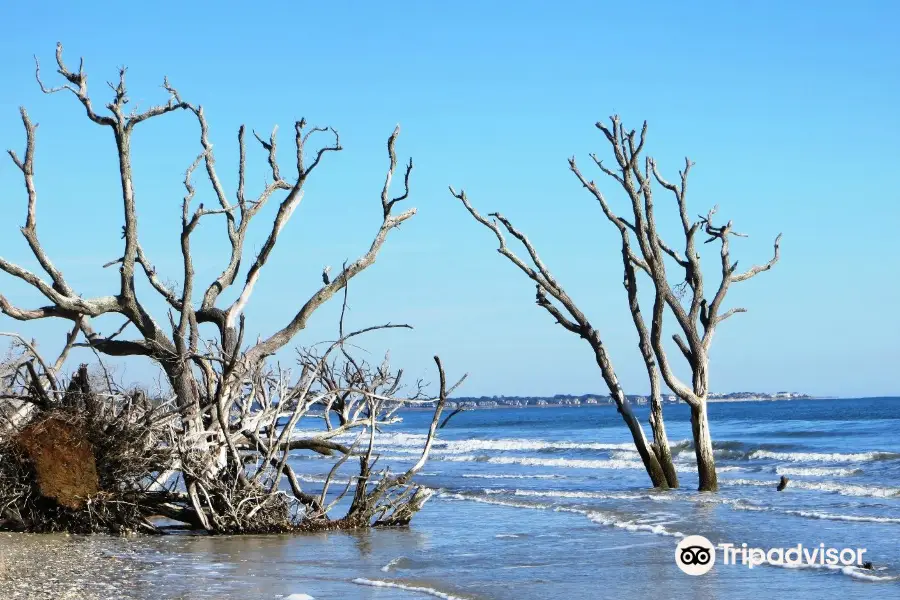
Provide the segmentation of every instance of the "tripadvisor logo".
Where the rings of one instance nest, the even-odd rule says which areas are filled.
[[[862,559],[867,550],[863,548],[841,548],[827,547],[823,544],[807,548],[801,544],[788,548],[772,548],[766,549],[750,547],[746,544],[721,543],[716,546],[703,536],[691,535],[680,540],[676,547],[675,556],[676,565],[685,573],[694,576],[703,575],[710,571],[716,562],[716,547],[721,551],[721,564],[746,566],[751,569],[765,564],[790,567],[811,566],[829,566],[871,569],[871,563]]]
[[[705,574],[712,568],[715,563],[715,549],[713,544],[705,537],[697,535],[692,535],[684,538],[678,543],[675,553],[675,560],[678,567],[685,573],[689,575],[696,576]]]

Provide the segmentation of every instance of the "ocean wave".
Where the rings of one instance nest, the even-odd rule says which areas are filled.
[[[623,519],[611,514],[593,510],[588,510],[566,507],[556,507],[554,512],[565,512],[585,515],[590,521],[600,525],[609,526],[626,530],[631,532],[650,533],[656,535],[671,537],[685,537],[685,534],[677,531],[671,531],[661,524],[653,524],[641,523],[635,520]]]
[[[566,475],[556,474],[487,474],[482,473],[478,474],[462,474],[461,478],[484,479],[565,479]]]
[[[646,500],[654,502],[691,502],[701,504],[726,504],[744,501],[731,499],[710,495],[701,495],[680,493],[674,490],[649,490],[645,492],[631,492],[627,491],[611,492],[599,492],[580,490],[562,490],[484,489],[483,492],[489,495],[508,495],[522,497],[558,498],[616,500]]]
[[[543,451],[566,450],[584,450],[605,451],[634,449],[633,443],[604,443],[553,441],[517,438],[503,438],[499,439],[438,440],[434,442],[432,451],[438,454],[464,454],[481,451]],[[380,437],[377,441],[379,445],[402,452],[401,448],[413,448],[420,450],[425,441],[426,436],[422,434],[392,433]]]
[[[684,439],[674,442],[670,442],[669,446],[672,453],[676,454],[685,450],[693,449],[693,441],[689,439]]]
[[[892,575],[877,576],[870,570],[854,566],[850,566],[819,564],[793,564],[786,563],[770,565],[790,569],[811,569],[824,570],[841,573],[841,574],[865,581],[880,582],[896,581],[900,580],[900,576]]]
[[[900,518],[888,517],[882,517],[863,515],[847,515],[807,510],[789,510],[768,506],[760,506],[742,499],[732,501],[724,502],[735,509],[754,512],[768,512],[778,514],[818,520],[826,520],[852,522],[863,522],[883,524],[900,524]]]
[[[779,466],[774,469],[776,474],[781,475],[808,476],[820,476],[843,477],[862,474],[862,470],[858,468],[824,467],[785,467]]]
[[[868,497],[887,498],[900,497],[900,488],[889,488],[885,487],[856,485],[831,482],[815,482],[794,480],[790,482],[789,487],[828,493],[836,493],[842,495],[854,497]],[[723,480],[723,482],[732,485],[747,485],[763,487],[775,487],[777,482],[759,480],[735,479],[733,480]]]
[[[720,482],[729,485],[757,486],[762,487],[771,487],[775,488],[777,486],[778,482],[762,480],[740,479],[728,479]]]
[[[533,490],[517,489],[513,490],[503,489],[488,489],[481,490],[488,495],[509,495],[523,497],[558,498],[579,499],[597,499],[630,500],[644,499],[648,497],[648,493],[643,495],[628,493],[612,493],[581,491],[555,490]]]
[[[359,585],[363,585],[373,587],[398,589],[420,593],[445,600],[466,600],[462,597],[454,595],[429,587],[411,585],[403,583],[381,580],[374,580],[362,578],[352,579],[352,583]]]
[[[669,442],[669,450],[671,450],[673,454],[677,454],[686,450],[694,450],[694,442],[690,440],[679,440],[676,442]],[[611,453],[616,454],[620,452],[628,454],[638,454],[637,448],[634,447],[634,444],[621,444],[621,448],[615,448],[616,452]]]
[[[404,556],[400,556],[393,559],[381,568],[381,571],[386,573],[392,570],[407,568],[412,564],[411,560]]]
[[[563,512],[583,515],[593,522],[601,525],[614,527],[633,532],[650,533],[657,535],[672,537],[685,537],[684,533],[668,530],[663,524],[651,524],[625,518],[621,518],[611,514],[598,511],[571,507],[524,503],[489,497],[443,491],[438,493],[438,497],[456,500],[471,501],[502,506],[544,510],[551,509],[555,512]]]
[[[789,510],[780,512],[811,519],[856,522],[866,522],[888,524],[900,524],[900,518],[853,515],[845,515],[819,512],[815,511]]]
[[[469,501],[487,504],[517,508],[523,508],[541,510],[551,509],[551,505],[519,502],[510,501],[469,494],[464,494],[453,492],[441,491],[436,495],[439,498],[454,500]]]
[[[692,456],[678,457],[676,456],[673,462],[677,472],[697,472],[697,466],[696,459]],[[720,473],[725,472],[752,472],[758,470],[754,468],[735,465],[726,465],[716,464],[716,471]]]
[[[620,521],[610,516],[599,512],[593,511],[588,513],[587,518],[593,522],[600,524],[624,529],[628,531],[639,532],[645,532],[663,536],[678,537],[685,537],[685,534],[677,531],[670,531],[664,526],[660,524],[648,524],[631,521]]]
[[[304,483],[315,483],[324,484],[327,478],[324,476],[298,474],[294,474],[297,480]],[[332,478],[331,484],[345,485],[359,478],[355,476],[350,478]]]
[[[435,460],[455,462],[483,462],[492,464],[571,468],[576,469],[644,469],[643,464],[637,461],[610,459],[577,459],[522,457],[504,456],[468,455],[454,455],[452,456],[442,456],[434,457]]]
[[[835,493],[848,496],[885,498],[900,497],[900,488],[893,488],[865,485],[867,486],[858,485],[842,484],[831,482],[817,482],[793,481],[792,485],[803,489]]]
[[[774,452],[766,450],[754,450],[747,457],[751,459],[768,459],[792,462],[834,462],[838,463],[853,462],[864,462],[893,460],[900,459],[900,454],[889,452],[883,452],[877,451],[861,453],[821,453],[799,452],[795,453],[785,452]]]

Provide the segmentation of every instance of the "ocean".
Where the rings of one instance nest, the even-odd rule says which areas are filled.
[[[900,598],[900,398],[712,403],[709,407],[721,492],[699,494],[686,405],[666,405],[666,420],[682,485],[678,491],[650,491],[647,478],[614,406],[478,410],[457,415],[441,433],[419,481],[437,491],[409,528],[273,537],[205,537],[184,535],[107,541],[107,551],[129,566],[130,598],[278,598],[353,599],[422,598],[519,600],[672,597],[719,598]],[[758,548],[861,548],[874,568],[756,566],[716,564],[705,576],[684,575],[675,564],[676,544],[686,535],[702,535],[715,544],[725,543]],[[400,470],[417,458],[431,413],[412,411],[402,413],[404,421],[379,437],[380,464]],[[315,491],[334,459],[296,459],[295,465],[310,490]],[[781,474],[791,479],[784,493],[775,489]],[[635,409],[646,423],[646,408]]]

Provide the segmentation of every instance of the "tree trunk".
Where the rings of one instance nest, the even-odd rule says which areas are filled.
[[[668,488],[667,478],[656,454],[647,439],[639,421],[632,411],[630,406],[619,383],[602,343],[599,338],[599,333],[592,331],[588,338],[595,352],[595,357],[603,378],[620,414],[631,432],[634,443],[654,487],[664,489]]]
[[[213,439],[208,433],[205,425],[200,402],[200,391],[195,377],[188,365],[177,364],[164,368],[177,399],[177,405],[181,413],[181,418],[184,430],[182,440],[189,440],[192,449],[200,453],[206,453],[204,470],[196,474],[212,481],[219,477],[222,470],[227,465],[228,451],[228,445],[222,443],[224,432],[218,431],[218,439]],[[185,482],[189,483],[192,478],[185,473]]]
[[[654,439],[653,449],[663,471],[669,488],[679,488],[679,482],[677,474],[674,466],[673,459],[664,423],[661,397],[658,389],[651,394],[650,403],[651,410],[649,419]]]
[[[631,432],[634,443],[654,487],[664,489],[668,489],[667,477],[654,450],[649,443],[637,418],[633,413],[623,394],[621,399],[614,397],[620,414]]]
[[[162,363],[163,367],[173,391],[177,397],[177,403],[186,432],[198,434],[204,429],[202,420],[198,386],[190,368],[184,364],[168,364]]]
[[[717,477],[711,437],[708,420],[707,404],[705,399],[700,399],[699,405],[691,407],[691,420],[699,478],[699,491],[718,491]]]
[[[665,474],[669,488],[678,488],[679,484],[677,475],[673,462],[664,423],[659,376],[650,334],[647,329],[640,307],[637,294],[637,283],[635,269],[631,259],[631,255],[627,230],[623,229],[623,260],[625,272],[625,281],[628,294],[629,306],[639,338],[639,347],[644,360],[650,384],[650,404],[651,410],[649,419],[654,439],[653,450]]]

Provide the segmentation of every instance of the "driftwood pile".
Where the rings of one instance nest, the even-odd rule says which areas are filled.
[[[304,374],[292,386],[289,373],[260,371],[246,381],[222,425],[217,416],[200,416],[200,435],[192,430],[176,399],[152,402],[143,392],[97,391],[84,364],[64,386],[33,366],[34,360],[26,356],[3,364],[0,406],[0,529],[35,532],[112,533],[160,533],[170,528],[190,528],[215,533],[263,533],[406,525],[432,492],[412,481],[427,459],[448,391],[440,361],[441,392],[423,452],[414,466],[398,474],[374,468],[378,458],[374,443],[379,429],[397,421],[399,373],[393,375],[385,363],[374,370],[360,360],[328,360],[337,343],[322,356],[301,353]],[[303,451],[335,462],[315,495],[304,489],[290,459]],[[323,426],[320,434],[291,435],[301,417],[316,418]],[[351,459],[359,465],[356,475],[335,486],[338,473]],[[351,445],[335,442],[358,430]],[[340,518],[331,515],[339,505],[347,510]]]
[[[21,353],[0,366],[0,527],[40,531],[160,531],[158,516],[211,533],[245,533],[405,524],[430,495],[412,481],[426,461],[447,393],[442,366],[436,358],[443,385],[437,398],[425,398],[417,385],[410,394],[400,383],[402,371],[353,358],[343,342],[366,331],[407,326],[386,324],[344,335],[348,282],[372,266],[389,236],[417,213],[414,207],[402,208],[410,198],[411,159],[401,168],[396,151],[399,125],[387,139],[388,162],[383,185],[372,196],[378,221],[365,251],[333,272],[326,266],[309,296],[283,298],[286,320],[275,330],[251,343],[244,335],[261,328],[246,325],[246,309],[278,241],[303,199],[307,181],[343,145],[335,128],[310,125],[304,117],[294,122],[290,166],[280,164],[276,126],[267,139],[253,132],[269,174],[263,187],[251,186],[246,127],[238,127],[236,172],[221,176],[203,107],[189,102],[164,77],[165,103],[136,108],[129,95],[126,67],[120,68],[108,103],[92,96],[82,60],[75,71],[66,65],[60,43],[55,54],[57,85],[46,84],[36,58],[35,76],[42,93],[72,97],[79,115],[112,134],[122,216],[121,248],[103,267],[118,269],[117,285],[95,298],[76,289],[43,246],[38,230],[38,190],[43,177],[52,175],[52,166],[37,160],[38,127],[24,107],[19,110],[25,136],[25,152],[7,152],[24,183],[22,234],[40,270],[36,272],[0,257],[0,273],[42,297],[40,307],[19,306],[0,292],[0,313],[21,323],[46,320],[64,324],[70,332],[58,360],[49,364],[20,335],[0,333],[16,339]],[[180,215],[180,276],[174,280],[158,271],[141,240],[138,216],[139,181],[132,169],[133,131],[176,112],[187,116],[198,143],[185,172]],[[166,400],[150,401],[101,379],[92,385],[83,368],[66,386],[59,375],[70,349],[85,348],[100,357],[137,357],[159,368],[170,391]],[[399,419],[396,412],[403,402],[427,401],[437,407],[420,459],[399,474],[379,466],[374,438]],[[342,292],[344,300],[337,343],[300,351],[296,375],[273,362],[307,325],[315,311]],[[333,470],[312,488],[295,470],[300,453],[335,461]],[[197,230],[214,226],[228,243],[222,256],[191,250]],[[261,224],[265,241],[252,252],[244,244]],[[336,484],[339,469],[354,469],[346,484]],[[112,318],[120,321],[117,330],[101,331]],[[199,277],[210,269],[219,274],[212,280]],[[260,223],[260,214],[275,214],[268,223]],[[392,190],[394,178],[402,181],[402,191]],[[335,227],[335,236],[345,236],[344,227]],[[163,302],[166,311],[150,310]]]

